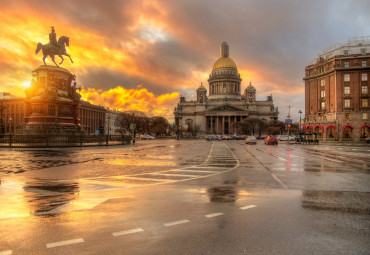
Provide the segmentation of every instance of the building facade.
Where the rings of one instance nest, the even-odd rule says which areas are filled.
[[[95,134],[104,132],[104,127],[106,116],[106,109],[102,106],[97,106],[85,101],[80,101],[79,114],[81,127],[81,131],[87,135],[91,134]]]
[[[241,92],[241,84],[242,80],[238,72],[236,64],[229,56],[229,45],[224,41],[221,46],[220,57],[214,64],[208,80],[209,86],[209,95],[207,95],[207,90],[202,83],[196,91],[197,98],[196,101],[188,101],[181,95],[180,101],[174,111],[176,124],[183,130],[187,130],[195,133],[216,134],[234,134],[236,131],[236,124],[243,119],[251,117],[256,117],[266,121],[278,119],[278,110],[274,106],[271,95],[264,101],[256,100],[256,88],[250,83],[242,95]]]
[[[21,98],[12,96],[8,93],[0,92],[0,134],[15,134],[17,129],[25,124],[25,98]]]
[[[346,44],[340,45],[335,45],[327,49],[322,53],[305,68],[305,121],[304,128],[306,131],[318,133],[318,136],[324,140],[349,140],[358,141],[370,135],[369,117],[370,113],[369,100],[370,52],[370,37],[363,37],[351,39]]]
[[[108,135],[119,135],[123,133],[123,129],[121,127],[121,120],[122,112],[115,110],[106,109],[105,122],[105,134]]]

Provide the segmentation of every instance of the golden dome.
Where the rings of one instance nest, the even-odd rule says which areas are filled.
[[[237,69],[237,67],[233,60],[231,58],[227,57],[222,57],[218,59],[213,66],[213,69],[211,70],[215,70],[217,68],[232,68]]]

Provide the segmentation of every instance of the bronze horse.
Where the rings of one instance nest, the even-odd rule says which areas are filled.
[[[64,60],[62,55],[68,56],[70,59],[73,64],[73,62],[71,58],[66,52],[66,47],[64,46],[69,46],[69,37],[63,36],[61,36],[58,41],[58,43],[59,47],[55,46],[56,45],[49,44],[43,45],[40,41],[37,45],[36,54],[42,49],[43,57],[43,61],[46,66],[45,60],[47,56],[50,56],[55,65],[58,66],[58,65],[55,61],[55,55],[58,55],[62,60],[59,65],[61,65],[62,64]]]

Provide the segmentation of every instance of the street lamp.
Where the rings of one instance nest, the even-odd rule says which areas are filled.
[[[299,132],[301,132],[301,118],[302,110],[299,110],[298,112],[300,115],[299,128]]]

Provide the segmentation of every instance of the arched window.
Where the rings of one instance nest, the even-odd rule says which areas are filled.
[[[327,139],[330,140],[334,140],[336,137],[336,130],[334,126],[329,126],[328,128],[327,126],[326,135]]]
[[[343,130],[343,139],[345,139],[352,140],[353,138],[353,127],[352,127],[348,125],[344,127]]]
[[[361,139],[365,139],[365,138],[370,136],[370,127],[367,125],[363,125],[360,129],[360,137]]]
[[[323,137],[323,127],[321,125],[317,125],[314,130],[315,133],[317,133],[316,137],[320,139]]]

